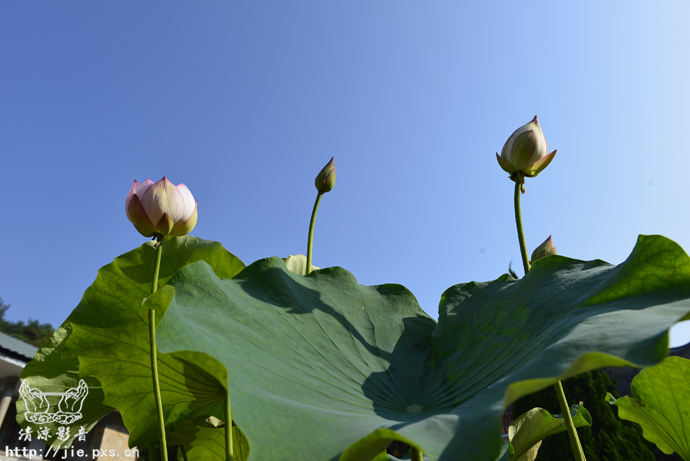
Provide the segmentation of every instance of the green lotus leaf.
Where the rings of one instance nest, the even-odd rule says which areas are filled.
[[[184,446],[187,456],[187,461],[206,461],[216,459],[225,460],[225,431],[224,427],[214,427],[209,424],[198,424],[189,420],[180,423],[172,434],[168,437],[169,443]],[[233,436],[232,442],[233,448],[233,461],[247,461],[249,454],[249,447],[244,435],[237,426],[232,426]],[[177,460],[184,461],[184,459],[181,446],[178,450]]]
[[[501,460],[520,461],[530,461],[535,459],[542,440],[549,436],[567,431],[562,414],[552,415],[546,410],[542,408],[534,408],[517,418],[511,423],[509,430],[510,447]],[[581,405],[575,404],[570,407],[570,413],[575,427],[592,426],[592,418],[588,411]]]
[[[641,237],[629,258],[617,267],[601,261],[586,262],[555,255],[539,260],[519,282],[506,275],[493,282],[459,284],[446,291],[441,299],[438,325],[422,311],[413,295],[401,285],[362,286],[343,268],[328,268],[303,276],[291,272],[279,257],[257,261],[231,280],[220,280],[204,262],[188,265],[168,282],[176,292],[157,331],[158,349],[191,364],[214,358],[228,371],[214,370],[216,381],[228,378],[234,420],[243,430],[251,447],[250,460],[339,459],[343,454],[364,461],[376,452],[369,443],[360,443],[380,429],[388,429],[418,445],[434,461],[497,459],[500,449],[499,426],[502,412],[513,400],[573,375],[605,366],[651,366],[661,361],[668,350],[668,328],[690,314],[690,259],[678,245],[662,236]]]
[[[80,387],[79,364],[77,358],[63,359],[61,357],[66,341],[72,330],[69,322],[64,322],[55,332],[49,341],[42,346],[31,361],[24,368],[21,374],[22,384],[16,404],[17,410],[17,422],[25,430],[29,427],[34,434],[40,429],[48,429],[49,435],[47,442],[55,450],[70,447],[82,428],[82,434],[90,431],[98,421],[115,409],[103,404],[104,395],[99,381],[93,377],[84,377],[83,381],[87,389],[81,404],[76,413],[70,422],[54,419],[38,421],[36,417],[41,413],[45,413],[46,418],[58,412],[61,395],[49,396],[45,401],[50,407],[41,404],[41,394],[61,394]],[[27,414],[32,421],[26,421]]]
[[[91,427],[98,419],[114,408],[119,410],[130,433],[130,447],[158,440],[149,353],[148,310],[150,306],[157,310],[156,322],[159,323],[175,290],[164,286],[172,276],[185,265],[204,260],[219,277],[231,278],[246,266],[218,243],[187,236],[169,238],[163,240],[163,251],[157,292],[150,297],[151,285],[155,255],[154,242],[150,242],[117,258],[110,264],[100,269],[96,280],[86,291],[81,301],[50,343],[60,345],[52,352],[44,346],[34,360],[27,365],[22,377],[41,390],[71,386],[83,376],[89,387],[89,401],[82,406],[90,416],[88,423]],[[166,422],[170,424],[200,415],[214,415],[223,417],[226,382],[219,383],[204,369],[213,367],[213,358],[190,365],[159,353],[159,372]],[[49,354],[50,360],[41,360],[41,355]]]
[[[681,357],[672,356],[663,360],[661,364],[643,370],[633,379],[631,387],[632,397],[624,397],[616,400],[610,393],[606,396],[609,402],[617,406],[619,417],[641,425],[643,429],[643,437],[654,443],[666,454],[677,453],[683,460],[690,461],[690,361]]]

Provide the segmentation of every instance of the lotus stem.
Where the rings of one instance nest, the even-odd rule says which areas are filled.
[[[423,461],[423,459],[422,450],[418,449],[414,447],[411,447],[411,461]]]
[[[184,461],[188,461],[186,450],[183,445],[180,445],[180,448],[182,452],[183,459]]]
[[[313,238],[314,228],[316,216],[321,199],[323,195],[323,192],[319,191],[316,199],[312,213],[311,218],[308,237],[307,259],[306,266],[306,274],[309,274],[311,272],[312,262],[312,254]]]
[[[557,394],[557,396],[568,434],[572,450],[576,461],[586,461],[586,460],[578,435],[570,414],[570,410],[564,392],[560,379],[554,386]],[[522,190],[523,174],[518,172],[515,179],[515,196],[514,200],[516,225],[518,233],[518,236],[525,275],[529,272],[530,268],[529,258],[527,252],[522,222],[520,203],[520,197]]]
[[[530,265],[526,245],[522,223],[520,200],[520,196],[522,189],[522,183],[523,177],[519,172],[515,181],[515,190],[514,199],[515,217],[517,230],[523,265],[525,276],[530,269]]]
[[[157,365],[157,355],[155,331],[156,330],[155,319],[155,309],[149,309],[149,327],[150,347],[151,365],[154,396],[156,405],[159,431],[159,436],[162,460],[168,461],[164,417]],[[151,294],[156,293],[158,281],[162,251],[162,245],[163,235],[157,234],[156,257],[151,292]]]
[[[564,392],[560,379],[554,386],[564,419],[575,461],[586,461],[586,459],[575,427],[571,416],[570,411]]]
[[[226,411],[225,434],[225,451],[226,461],[233,461],[234,457],[233,455],[232,434],[232,421],[231,406],[229,390],[226,397]]]
[[[162,255],[162,246],[161,244],[163,240],[164,236],[158,233],[156,237],[157,241],[155,245],[156,251],[156,257],[154,265],[154,270],[151,289],[151,294],[155,293],[157,290],[158,281],[160,268],[160,264]]]

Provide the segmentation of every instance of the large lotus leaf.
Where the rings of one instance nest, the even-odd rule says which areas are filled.
[[[660,450],[667,454],[675,452],[684,460],[690,461],[690,360],[673,356],[667,358],[659,365],[643,370],[633,379],[631,387],[632,397],[624,397],[617,400],[608,394],[607,399],[618,408],[619,417],[640,424],[645,438],[658,446]]]
[[[177,291],[157,332],[159,349],[192,363],[214,356],[227,369],[234,419],[247,435],[251,460],[336,459],[355,443],[364,461],[390,433],[376,430],[386,428],[418,445],[433,461],[497,459],[500,450],[499,423],[504,408],[515,399],[573,375],[603,366],[652,365],[659,362],[667,352],[669,326],[690,314],[690,259],[676,243],[662,237],[641,237],[630,257],[619,266],[553,256],[537,261],[527,276],[517,282],[507,275],[493,282],[461,284],[448,289],[442,297],[438,326],[420,309],[414,296],[401,285],[360,286],[352,274],[340,268],[328,268],[303,276],[290,272],[278,257],[255,262],[232,280],[221,280],[203,262],[185,267],[169,283]]]
[[[158,440],[150,364],[148,326],[148,310],[150,306],[157,310],[156,323],[160,322],[174,289],[166,290],[164,286],[175,273],[187,264],[204,260],[219,277],[232,277],[244,268],[244,263],[217,243],[186,236],[164,239],[157,295],[149,298],[156,250],[150,242],[117,258],[110,264],[101,268],[95,281],[86,291],[81,301],[67,320],[73,327],[64,347],[62,370],[73,370],[75,357],[79,359],[79,375],[95,377],[100,383],[105,395],[102,405],[117,408],[122,414],[123,420],[130,433],[130,446]],[[219,383],[204,370],[205,362],[189,365],[159,353],[159,374],[165,416],[168,423],[174,423],[179,419],[190,419],[198,414],[222,416],[225,392],[224,383]]]
[[[533,408],[517,418],[510,425],[508,434],[510,442],[509,448],[500,460],[521,461],[531,461],[535,459],[542,440],[549,436],[566,431],[566,425],[562,414],[552,415],[546,410],[542,408]],[[570,407],[570,413],[575,427],[592,426],[591,414],[581,405],[575,404]]]
[[[25,430],[29,427],[34,434],[40,429],[48,429],[49,434],[47,442],[56,450],[69,447],[82,427],[84,432],[90,431],[97,422],[114,409],[102,404],[104,397],[100,382],[94,377],[82,378],[87,390],[82,400],[71,402],[78,406],[68,420],[55,419],[54,414],[58,414],[61,396],[52,394],[62,394],[73,389],[79,389],[80,383],[78,358],[62,359],[61,355],[66,341],[72,330],[69,323],[65,322],[55,332],[49,341],[42,346],[31,361],[23,369],[21,375],[23,383],[20,389],[20,398],[16,401],[17,413],[17,421]],[[26,415],[31,420],[27,422]]]

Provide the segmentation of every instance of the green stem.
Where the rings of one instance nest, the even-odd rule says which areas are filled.
[[[180,445],[180,449],[182,450],[182,453],[184,461],[188,461],[187,454],[185,449],[184,446]]]
[[[155,331],[156,330],[155,319],[155,309],[149,309],[149,327],[150,347],[151,365],[154,396],[156,405],[159,431],[159,436],[162,459],[164,461],[168,461],[168,459],[164,421],[164,417],[157,365],[157,355]],[[158,281],[162,251],[162,244],[163,236],[158,233],[157,238],[156,257],[151,292],[151,294],[156,293]]]
[[[162,458],[163,461],[168,461],[164,422],[164,418],[160,388],[158,376],[155,331],[155,309],[149,309],[149,324],[150,346],[151,364],[153,383],[154,396],[156,404],[159,432],[159,436]]]
[[[411,447],[411,461],[423,461],[423,458],[422,451],[414,447]]]
[[[569,437],[572,450],[576,461],[586,461],[582,447],[574,425],[563,389],[561,381],[558,381],[554,386],[556,391],[566,427]],[[530,266],[526,246],[522,222],[520,203],[520,197],[522,190],[523,175],[519,171],[514,181],[516,182],[514,203],[516,224],[521,253],[525,275],[529,272]]]
[[[149,461],[154,461],[156,460],[155,455],[155,448],[154,443],[149,443]]]
[[[518,173],[518,176],[515,181],[516,184],[514,197],[515,217],[523,265],[525,275],[530,271],[530,265],[526,245],[522,223],[520,201],[520,197],[522,186],[522,175]]]
[[[151,294],[155,293],[157,290],[158,281],[160,268],[160,264],[162,255],[162,242],[164,237],[160,234],[157,234],[156,239],[157,237],[156,252],[156,257],[154,265],[154,270],[151,290]]]
[[[586,461],[585,457],[578,435],[571,416],[570,411],[564,392],[561,381],[558,381],[554,386],[556,391],[559,403],[565,423],[574,457],[576,461]]]
[[[225,434],[225,451],[226,461],[233,461],[234,457],[233,455],[232,434],[232,418],[230,397],[229,390],[226,399],[226,411]]]
[[[312,213],[311,218],[308,237],[307,260],[306,272],[308,275],[311,271],[312,255],[312,249],[314,228],[316,216],[318,209],[323,193],[319,191],[316,199]]]

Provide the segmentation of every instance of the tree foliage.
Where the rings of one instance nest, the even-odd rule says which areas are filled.
[[[5,315],[11,304],[6,304],[0,297],[0,332],[24,341],[29,343],[37,347],[41,347],[54,333],[54,329],[50,323],[41,323],[37,320],[30,318],[26,323],[21,320],[15,322],[5,319]]]
[[[591,414],[593,423],[591,427],[584,427],[577,429],[587,461],[655,461],[655,457],[647,442],[643,439],[640,427],[627,421],[620,420],[611,406],[604,400],[608,391],[617,396],[615,384],[607,374],[598,370],[573,377],[562,383],[569,403],[575,403],[582,401]],[[520,399],[513,406],[513,415],[518,416],[535,407],[542,407],[554,414],[561,413],[554,388],[550,387]],[[544,439],[537,457],[538,461],[559,461],[564,459],[563,447],[569,447],[568,433],[562,433]]]

